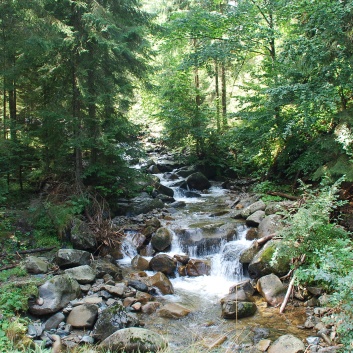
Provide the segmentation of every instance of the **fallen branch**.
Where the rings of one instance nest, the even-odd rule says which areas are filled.
[[[286,306],[289,298],[294,286],[295,278],[295,274],[293,274],[293,276],[289,284],[284,300],[280,308],[280,314],[282,314],[283,313]]]
[[[20,257],[20,253],[21,255],[26,254],[42,252],[46,252],[54,249],[57,247],[49,247],[47,248],[38,248],[26,250],[18,251],[17,251],[13,254],[16,255]],[[0,257],[5,257],[9,255],[8,253],[2,253],[1,252]]]
[[[265,236],[257,240],[256,239],[256,244],[257,246],[261,246],[268,242],[269,240],[273,239],[274,236],[275,238],[275,234],[270,234],[272,235]]]
[[[2,271],[14,268],[18,266],[18,264],[11,264],[13,265],[8,265],[0,268],[0,271]]]
[[[288,194],[280,192],[267,192],[268,195],[277,196],[278,196],[291,200],[296,201],[300,199],[300,197],[295,196]]]

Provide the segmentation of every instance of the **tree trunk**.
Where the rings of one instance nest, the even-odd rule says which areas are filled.
[[[222,126],[224,130],[226,128],[228,124],[227,119],[227,96],[226,77],[226,71],[225,64],[226,63],[222,62],[221,68],[221,72],[222,92]]]
[[[219,61],[215,60],[215,84],[216,102],[216,118],[217,130],[219,133],[221,129],[220,112],[220,100],[219,81],[219,67],[218,62]]]

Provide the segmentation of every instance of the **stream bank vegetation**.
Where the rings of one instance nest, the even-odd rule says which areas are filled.
[[[149,181],[144,173],[131,167],[144,157],[143,142],[158,142],[164,148],[171,150],[187,164],[200,163],[216,178],[240,179],[250,177],[258,181],[254,191],[265,195],[267,201],[278,200],[284,195],[293,194],[303,200],[297,211],[287,216],[282,236],[285,244],[296,245],[281,249],[295,259],[305,254],[305,262],[295,270],[296,283],[321,285],[328,292],[332,310],[327,319],[336,324],[342,343],[348,348],[353,339],[352,330],[352,238],[349,227],[339,217],[339,211],[345,209],[351,215],[352,160],[353,70],[352,66],[353,42],[352,4],[348,1],[330,0],[263,0],[257,1],[195,0],[123,1],[103,1],[3,0],[0,5],[0,130],[0,268],[3,282],[26,274],[16,266],[23,250],[68,246],[67,235],[76,219],[84,219],[96,235],[98,244],[110,245],[120,240],[120,235],[110,227],[118,198],[131,197],[143,190],[150,191]],[[0,286],[1,313],[17,314],[25,309],[23,286],[6,288]],[[326,182],[317,188],[298,189],[300,179],[317,186],[323,178]],[[149,128],[153,124],[161,127],[161,135],[149,137]],[[8,329],[1,318],[0,343]],[[337,197],[339,187],[347,202],[343,207]],[[345,182],[335,182],[345,174]]]

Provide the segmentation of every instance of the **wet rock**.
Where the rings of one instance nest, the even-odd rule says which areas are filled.
[[[253,295],[255,292],[255,290],[250,280],[246,280],[246,281],[241,282],[231,287],[230,287],[229,291],[230,295],[232,293],[236,293],[240,291],[243,291],[249,297],[253,296]]]
[[[81,250],[71,249],[59,249],[56,255],[56,262],[59,267],[64,268],[70,268],[85,265],[90,265],[91,255],[89,252]]]
[[[166,249],[171,245],[173,237],[171,231],[167,228],[163,227],[158,229],[152,237],[151,239],[151,243],[154,249],[158,251],[162,251]]]
[[[174,275],[174,274],[176,270],[176,264],[174,260],[169,256],[165,254],[158,254],[152,258],[150,262],[150,266],[152,270],[157,272],[161,272],[167,275]]]
[[[65,321],[65,316],[63,313],[59,312],[52,316],[45,322],[44,326],[45,330],[49,331],[49,330],[58,328],[59,324]]]
[[[186,266],[186,274],[191,277],[201,276],[210,274],[211,268],[209,261],[205,260],[197,259],[191,259]]]
[[[259,210],[255,212],[248,217],[246,219],[246,224],[250,227],[257,227],[261,222],[264,218],[265,216],[265,212],[261,210]]]
[[[174,196],[174,190],[168,187],[157,182],[157,183],[154,184],[154,187],[155,189],[158,193],[172,197]]]
[[[211,186],[211,184],[204,174],[200,173],[202,172],[197,172],[190,175],[186,178],[186,182],[190,190],[191,189],[200,190],[209,189]]]
[[[159,174],[160,172],[160,171],[157,166],[158,165],[152,165],[148,167],[147,171],[151,174]]]
[[[149,302],[142,306],[141,311],[146,314],[151,314],[157,311],[161,304],[158,302]]]
[[[176,201],[172,203],[168,206],[170,207],[175,208],[182,208],[186,206],[186,203],[183,201]]]
[[[117,280],[121,280],[122,278],[122,269],[118,266],[114,264],[109,260],[104,258],[100,258],[91,262],[91,266],[95,272],[97,278],[102,278],[107,274],[111,275],[111,276]]]
[[[88,224],[76,218],[73,223],[73,227],[71,228],[70,241],[72,244],[74,249],[91,251],[95,251],[97,243],[96,242],[96,238],[94,234],[89,227]]]
[[[282,227],[281,222],[281,216],[277,215],[273,214],[275,215],[270,215],[266,217],[262,220],[258,226],[258,237],[260,238],[274,234]]]
[[[175,172],[177,173],[176,174],[183,178],[186,178],[190,175],[196,172],[197,172],[197,170],[195,166],[190,166],[192,167],[185,167],[181,168]]]
[[[137,232],[137,233],[127,236],[127,237],[134,247],[138,250],[140,250],[144,245],[146,241],[146,237],[144,234]]]
[[[154,299],[154,297],[150,294],[145,292],[137,291],[136,296],[136,300],[143,304],[145,304],[150,301],[153,301]]]
[[[127,290],[127,288],[125,284],[123,283],[117,283],[117,284],[113,286],[114,285],[104,285],[104,287],[103,288],[109,293],[116,296],[123,297]]]
[[[260,278],[257,283],[257,289],[260,293],[271,306],[276,306],[282,303],[284,299],[286,289],[279,278],[275,274],[270,274]]]
[[[33,338],[40,337],[42,334],[44,330],[44,325],[43,325],[39,322],[34,322],[30,324],[29,324],[27,329],[27,333],[29,337]]]
[[[273,256],[279,243],[278,241],[272,240],[265,244],[261,250],[257,253],[249,265],[248,270],[251,278],[257,278],[273,273],[278,276],[282,276],[288,273],[290,267],[289,260],[290,259],[280,258],[274,263],[272,261]]]
[[[266,207],[265,203],[264,202],[260,200],[260,201],[255,202],[248,206],[243,209],[241,213],[242,217],[246,219],[247,218],[251,215],[255,213],[257,211],[264,211]]]
[[[156,274],[148,278],[149,285],[153,287],[155,287],[164,295],[170,294],[174,294],[174,289],[172,284],[168,278],[161,272],[157,272]]]
[[[266,215],[276,214],[277,213],[285,211],[289,209],[294,206],[295,202],[293,201],[283,201],[279,202],[271,202],[267,204],[265,211]]]
[[[149,261],[143,257],[139,255],[136,255],[132,260],[131,264],[133,269],[139,270],[142,271],[149,270],[150,266]]]
[[[167,347],[168,345],[164,338],[158,334],[150,330],[145,329],[141,328],[125,328],[117,331],[103,341],[99,346],[101,348],[113,351],[114,352],[123,352],[127,353],[138,352],[142,353],[153,352],[161,351]]]
[[[251,228],[247,231],[246,236],[246,240],[253,240],[258,238],[258,233],[257,228]]]
[[[76,280],[77,280],[78,283],[83,284],[89,284],[94,282],[96,275],[92,268],[88,265],[84,265],[65,270],[65,273]]]
[[[321,339],[319,338],[321,337],[309,336],[311,337],[307,337],[306,340],[309,345],[319,345]]]
[[[289,334],[290,335],[284,335],[279,337],[276,341],[271,344],[267,352],[270,353],[303,353],[305,350],[305,346],[303,342],[294,336]]]
[[[67,324],[73,325],[72,326],[72,327],[77,328],[89,328],[93,327],[94,324],[98,315],[98,308],[96,305],[92,304],[85,304],[74,307],[73,309],[70,313],[67,319]]]
[[[221,304],[223,304],[228,301],[242,301],[246,302],[246,301],[250,302],[255,300],[242,289],[239,290],[233,293],[228,294],[228,295],[221,299]]]
[[[222,305],[222,317],[226,319],[238,319],[251,316],[254,315],[257,309],[256,304],[252,302],[242,302],[230,300],[231,301],[225,301]]]
[[[72,300],[78,298],[81,294],[81,290],[79,285],[77,281],[65,274],[63,274],[52,278],[39,287],[39,296],[42,300],[41,305],[34,303],[29,303],[29,310],[32,314],[37,315],[44,315],[51,314],[55,313],[63,308]]]
[[[43,260],[43,258],[41,258],[33,256],[28,256],[30,257],[27,257],[24,264],[27,272],[33,274],[43,274],[48,272],[48,265],[47,261]]]
[[[260,250],[260,249],[256,242],[253,242],[250,246],[250,247],[244,250],[241,254],[239,260],[239,262],[243,264],[250,264],[256,255]]]
[[[134,314],[128,313],[123,305],[118,303],[109,307],[100,313],[98,317],[97,321],[92,332],[93,337],[98,340],[104,340],[118,330],[139,325],[139,321]]]
[[[158,315],[162,317],[176,319],[184,317],[188,315],[191,311],[183,306],[179,304],[175,303],[168,303],[158,310]]]
[[[144,292],[148,292],[148,286],[144,283],[138,280],[129,280],[127,284],[129,286],[134,288],[139,291]]]
[[[176,261],[184,265],[185,265],[189,262],[190,258],[188,255],[174,255],[174,257],[172,258],[176,259]]]
[[[146,214],[156,209],[161,209],[164,207],[164,203],[159,199],[150,197],[148,194],[144,194],[131,200],[129,206],[124,210],[126,215],[130,216],[134,216],[144,214]]]

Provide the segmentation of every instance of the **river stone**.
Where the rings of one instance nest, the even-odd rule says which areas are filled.
[[[252,302],[244,302],[229,300],[231,301],[227,301],[222,304],[222,317],[225,319],[238,319],[251,316],[254,315],[257,309],[256,304]]]
[[[67,324],[68,324],[75,328],[91,328],[94,324],[98,315],[98,306],[93,304],[82,304],[84,305],[79,305],[73,308],[69,315],[67,319]]]
[[[86,284],[93,283],[95,279],[96,275],[94,271],[91,267],[87,265],[82,265],[84,266],[80,266],[68,269],[64,271],[67,274],[71,277],[75,279],[78,283],[82,284]]]
[[[89,252],[81,250],[71,249],[59,249],[56,255],[56,262],[59,267],[64,268],[70,268],[83,265],[90,265],[91,255]]]
[[[107,274],[111,275],[111,276],[117,280],[122,280],[122,270],[118,265],[114,264],[109,260],[104,258],[99,258],[99,259],[91,261],[91,266],[95,272],[97,278],[102,278]]]
[[[150,330],[141,328],[125,328],[117,331],[105,339],[98,347],[109,350],[112,352],[137,353],[135,352],[144,353],[161,351],[169,345],[164,338],[160,335]]]
[[[168,303],[158,310],[158,315],[162,317],[168,318],[177,319],[187,316],[191,311],[183,306],[179,304],[175,303]]]
[[[191,277],[201,276],[205,275],[209,275],[211,270],[211,265],[210,267],[209,261],[205,260],[197,259],[190,259],[186,266],[186,274]]]
[[[150,266],[149,261],[145,258],[139,255],[136,255],[132,260],[131,264],[133,269],[135,269],[141,271],[149,270]]]
[[[257,227],[261,222],[264,218],[265,216],[265,212],[261,210],[259,210],[255,212],[248,217],[246,219],[246,224],[250,227]]]
[[[150,266],[153,271],[157,272],[161,272],[167,275],[174,275],[174,274],[176,270],[176,263],[169,255],[165,254],[158,254],[152,258],[150,262]]]
[[[262,220],[258,226],[258,238],[260,238],[274,234],[281,228],[281,216],[274,214],[266,217]]]
[[[95,251],[97,243],[96,242],[96,238],[94,234],[91,230],[87,223],[84,222],[79,219],[75,218],[73,223],[73,227],[71,229],[70,240],[72,244],[74,249],[91,251]]]
[[[253,203],[243,209],[241,213],[242,217],[246,219],[247,218],[251,215],[257,211],[264,211],[266,207],[266,204],[261,200],[258,201]]]
[[[195,166],[186,166],[188,167],[183,167],[176,171],[176,174],[183,178],[187,178],[190,175],[196,172],[197,172],[197,170]]]
[[[255,292],[255,290],[253,286],[250,281],[251,280],[248,280],[241,282],[231,287],[230,287],[229,291],[230,295],[232,293],[236,293],[240,291],[243,291],[246,295],[249,298],[253,296]]]
[[[146,194],[147,195],[142,195],[131,200],[130,204],[127,210],[126,211],[126,215],[131,216],[136,216],[141,214],[145,214],[156,209],[161,209],[164,207],[164,203],[159,199],[157,198],[153,198]]]
[[[254,301],[254,300],[251,295],[248,295],[243,289],[239,289],[238,291],[231,293],[227,295],[223,298],[221,300],[221,304],[223,304],[228,301],[248,302]]]
[[[188,176],[186,179],[187,186],[191,189],[201,190],[208,189],[211,187],[211,184],[204,174],[200,173],[202,172],[197,172]]]
[[[148,167],[147,171],[151,174],[159,174],[160,172],[160,171],[157,166],[158,165],[152,165]]]
[[[285,200],[287,201],[275,202],[271,202],[267,204],[265,211],[266,215],[274,214],[285,211],[289,209],[295,205],[295,201],[291,201]]]
[[[48,272],[48,263],[41,258],[33,256],[28,256],[30,257],[27,257],[24,264],[27,272],[33,274],[43,274]]]
[[[148,286],[144,283],[138,280],[128,280],[128,281],[127,285],[133,288],[134,288],[139,291],[144,292],[148,292]]]
[[[248,230],[246,234],[246,240],[254,240],[258,238],[258,233],[257,228],[252,228],[248,229]]]
[[[158,302],[149,302],[142,306],[141,311],[146,314],[151,314],[157,311],[161,304]]]
[[[174,196],[174,192],[171,188],[161,184],[162,183],[156,182],[154,185],[155,190],[159,193],[165,195],[172,197]]]
[[[305,346],[303,342],[299,339],[292,335],[288,334],[289,335],[284,335],[279,337],[276,341],[271,344],[267,352],[270,353],[303,353],[305,350]]]
[[[247,264],[251,263],[255,256],[260,250],[260,249],[256,242],[253,242],[250,246],[250,247],[244,250],[240,255],[239,262],[243,264]]]
[[[260,278],[257,282],[257,288],[258,292],[262,295],[269,304],[273,306],[276,306],[282,303],[284,299],[286,289],[279,278],[275,274],[270,274]]]
[[[44,328],[48,331],[52,329],[57,329],[59,325],[61,322],[65,322],[65,316],[63,313],[59,312],[50,317],[44,324]]]
[[[171,231],[167,228],[163,227],[158,229],[157,230],[153,236],[152,234],[151,243],[154,249],[158,251],[162,251],[166,249],[171,245],[173,237]]]
[[[55,313],[63,308],[72,300],[78,298],[81,294],[81,290],[78,282],[69,276],[65,274],[59,275],[52,278],[39,287],[39,298],[41,298],[43,302],[42,306],[36,303],[29,303],[29,310],[32,314],[41,316]]]
[[[170,294],[174,294],[174,289],[172,284],[168,278],[161,272],[157,272],[156,274],[148,278],[149,285],[153,287],[155,287],[164,295]]]
[[[136,296],[135,295],[136,300],[142,304],[146,304],[146,303],[154,300],[154,297],[150,294],[146,292],[137,291]]]
[[[107,284],[102,287],[104,289],[109,293],[116,296],[123,297],[127,290],[127,288],[125,284],[123,283],[117,283],[114,285],[109,285]]]
[[[143,247],[147,239],[145,235],[141,233],[136,233],[126,237],[126,238],[130,239],[129,240],[136,249],[139,250]]]
[[[117,303],[106,309],[102,311],[99,315],[96,323],[92,332],[92,336],[96,339],[101,341],[105,339],[111,335],[118,330],[139,325],[139,321],[134,314],[128,313],[123,305]]]
[[[279,241],[271,240],[264,245],[262,249],[258,252],[250,263],[248,269],[249,274],[250,278],[257,278],[273,273],[279,276],[282,276],[289,272],[290,264],[289,259],[279,258],[274,264],[271,260],[279,244]]]

